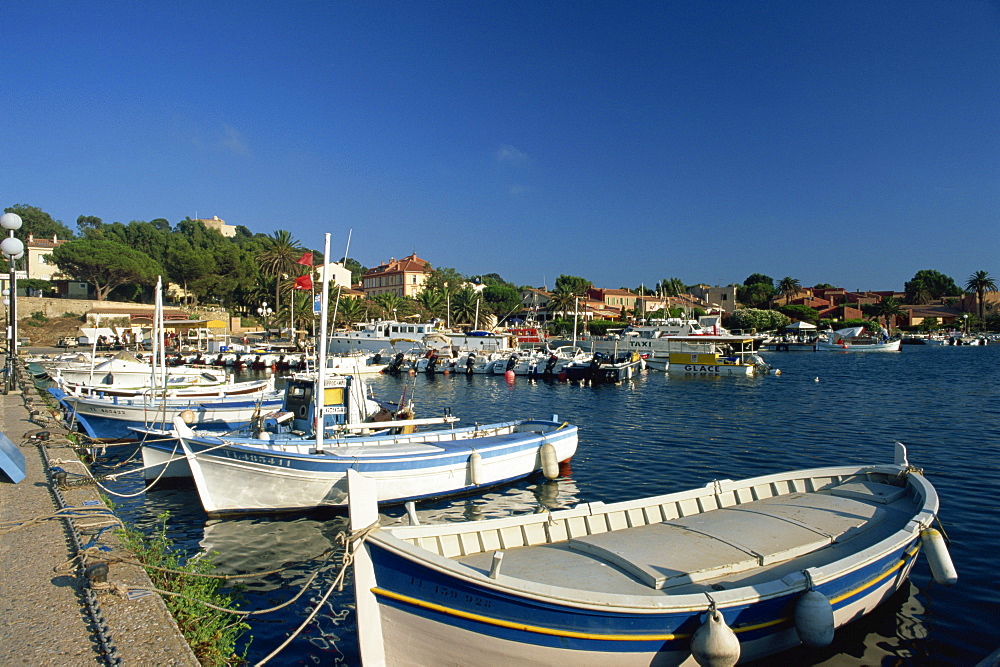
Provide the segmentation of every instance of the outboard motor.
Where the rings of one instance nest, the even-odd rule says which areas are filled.
[[[558,359],[557,355],[553,354],[548,359],[544,368],[544,374],[552,374],[556,363],[557,363]]]
[[[512,354],[509,358],[505,367],[505,371],[512,371],[516,365],[518,361],[518,354]]]
[[[472,370],[474,365],[476,361],[476,357],[475,353],[470,352],[467,358],[466,367],[466,374],[472,374]]]

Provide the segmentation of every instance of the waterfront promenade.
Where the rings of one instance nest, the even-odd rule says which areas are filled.
[[[0,396],[0,429],[26,458],[26,478],[14,485],[8,476],[0,472],[0,665],[66,666],[89,665],[195,665],[199,664],[157,593],[130,600],[110,592],[92,592],[76,557],[79,545],[101,547],[111,554],[123,554],[114,533],[114,518],[104,508],[94,485],[54,492],[48,467],[55,464],[70,473],[86,473],[65,435],[65,430],[54,422],[29,380],[24,390]],[[152,585],[142,568],[122,563],[112,563],[107,581],[136,589],[147,589]],[[65,507],[81,508],[73,518],[50,518],[61,508],[60,498]],[[48,439],[40,439],[38,430],[49,431]]]

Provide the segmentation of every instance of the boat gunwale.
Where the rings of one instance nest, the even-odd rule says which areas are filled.
[[[651,588],[649,594],[638,595],[583,591],[579,589],[538,583],[530,580],[501,576],[495,579],[454,559],[424,548],[407,540],[486,531],[495,528],[511,528],[557,520],[599,515],[703,497],[718,489],[727,492],[780,481],[822,477],[848,478],[871,474],[906,475],[906,488],[916,506],[912,515],[888,535],[858,552],[852,552],[815,567],[806,568],[815,586],[830,582],[906,548],[935,518],[938,507],[938,497],[933,487],[919,472],[902,465],[891,464],[807,469],[750,478],[734,483],[730,480],[709,483],[700,488],[609,504],[598,502],[581,504],[571,509],[544,514],[488,519],[484,521],[385,527],[366,538],[375,546],[469,586],[487,589],[496,594],[526,598],[538,602],[598,611],[625,610],[631,613],[662,613],[669,610],[705,609],[705,592],[672,594]],[[808,587],[805,576],[799,572],[778,579],[711,592],[712,598],[722,607],[740,606],[781,596]],[[562,539],[530,546],[560,543]]]

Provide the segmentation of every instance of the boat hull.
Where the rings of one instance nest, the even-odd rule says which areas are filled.
[[[901,340],[896,340],[885,343],[854,344],[847,342],[840,343],[824,341],[817,341],[815,344],[815,351],[856,352],[899,352],[901,348]]]
[[[346,471],[353,468],[378,481],[378,502],[387,504],[468,492],[528,476],[542,468],[541,447],[548,443],[553,446],[558,461],[568,460],[575,453],[578,439],[576,427],[549,422],[524,422],[519,433],[430,443],[422,442],[394,444],[390,437],[372,444],[329,449],[323,454],[301,454],[243,445],[224,445],[210,439],[180,439],[204,508],[210,514],[293,511],[315,508],[347,505]],[[472,464],[473,452],[478,456],[477,464]],[[533,432],[533,427],[547,432]]]
[[[576,666],[637,665],[695,665],[690,648],[691,636],[699,626],[705,606],[658,610],[627,610],[601,611],[522,596],[513,596],[457,581],[397,559],[376,547],[371,552],[380,579],[374,592],[379,604],[387,665],[424,665],[571,664]],[[818,588],[834,602],[834,626],[839,627],[873,610],[901,587],[909,574],[918,550],[914,540]],[[721,608],[728,625],[736,632],[741,648],[741,661],[760,659],[794,647],[800,643],[793,621],[795,603],[802,591],[794,590],[765,601],[749,599]],[[407,590],[419,591],[420,599],[407,594]]]
[[[817,628],[798,619],[798,607],[806,591],[819,591],[831,607],[832,631],[868,613],[902,587],[918,555],[922,534],[935,520],[938,507],[937,493],[922,475],[909,466],[901,445],[894,465],[828,468],[783,473],[739,481],[719,480],[689,491],[610,504],[591,503],[549,513],[487,520],[384,528],[367,534],[355,559],[356,593],[362,659],[388,665],[479,664],[668,665],[692,664],[692,638],[713,607],[739,639],[741,661],[757,660],[800,644],[800,632]],[[351,525],[355,531],[375,521],[370,481],[351,473]]]
[[[200,429],[223,431],[231,430],[246,425],[256,416],[280,409],[282,402],[281,397],[274,395],[256,400],[252,398],[238,397],[213,401],[177,400],[158,401],[146,399],[133,399],[113,397],[105,399],[70,396],[55,388],[48,390],[67,408],[67,422],[76,422],[90,438],[102,440],[132,440],[137,438],[134,428],[170,425],[174,417],[188,413],[186,421]]]

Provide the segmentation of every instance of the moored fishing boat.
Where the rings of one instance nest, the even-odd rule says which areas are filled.
[[[866,352],[898,352],[901,348],[901,340],[890,340],[884,328],[881,337],[862,336],[865,327],[850,327],[828,332],[825,339],[820,337],[815,343],[815,351]]]
[[[609,504],[597,502],[548,513],[487,520],[406,526],[379,526],[372,482],[353,470],[349,473],[353,563],[361,658],[365,664],[408,665],[466,664],[674,665],[694,659],[704,664],[726,664],[763,658],[800,644],[829,645],[837,628],[871,611],[903,585],[923,544],[936,581],[953,584],[957,577],[939,532],[931,528],[940,506],[933,486],[907,461],[904,447],[899,444],[892,465],[847,466],[794,471],[737,481],[715,481],[691,491]]]
[[[399,423],[385,422],[390,429],[376,435],[325,441],[320,448],[300,442],[197,437],[180,419],[175,419],[175,431],[206,511],[210,514],[233,513],[262,513],[342,506],[347,503],[346,471],[359,469],[378,481],[378,502],[387,504],[468,492],[523,478],[541,470],[550,479],[559,476],[559,464],[573,457],[577,446],[577,427],[553,420],[528,420],[401,434]],[[381,425],[367,424],[371,430]]]
[[[186,422],[198,428],[216,431],[228,431],[246,425],[254,418],[281,408],[283,395],[274,391],[272,380],[253,384],[260,387],[261,391],[237,395],[163,397],[152,392],[137,396],[127,397],[112,395],[72,395],[54,386],[48,390],[64,407],[66,424],[77,427],[89,437],[96,440],[133,440],[137,438],[134,428],[171,428],[174,416],[182,416]]]

